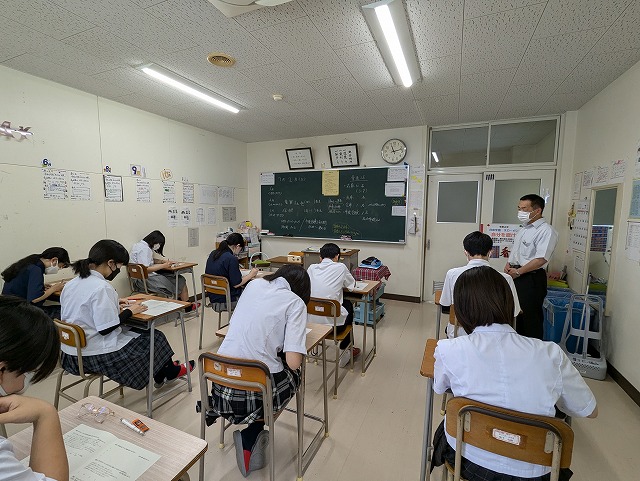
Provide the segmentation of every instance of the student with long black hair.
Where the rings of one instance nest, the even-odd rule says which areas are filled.
[[[68,463],[57,410],[48,402],[22,395],[31,383],[36,383],[46,378],[56,367],[60,349],[59,337],[53,321],[39,309],[19,298],[11,296],[0,296],[0,424],[33,424],[33,431],[29,466],[24,465],[16,459],[10,441],[0,436],[0,480],[23,481],[68,481],[69,477]]]
[[[40,254],[32,254],[21,259],[7,267],[1,274],[5,282],[2,291],[2,295],[12,295],[25,299],[46,312],[51,317],[59,317],[60,310],[59,306],[44,306],[44,302],[60,289],[62,283],[57,283],[50,285],[45,284],[44,274],[56,274],[59,270],[70,265],[69,253],[62,247],[51,247],[46,249]]]
[[[242,235],[238,233],[232,233],[224,240],[219,244],[218,248],[211,252],[206,264],[205,273],[207,274],[225,277],[229,280],[232,308],[234,308],[242,292],[244,286],[257,275],[258,270],[254,268],[246,275],[242,277],[237,256],[245,247],[245,241]],[[226,300],[225,296],[216,294],[208,294],[211,302],[214,306],[214,310],[226,310]]]
[[[139,301],[120,310],[118,294],[108,281],[112,281],[129,261],[129,253],[118,241],[106,239],[98,242],[90,249],[88,258],[77,261],[72,266],[78,276],[66,284],[61,296],[62,320],[82,327],[86,336],[86,345],[83,349],[83,364],[87,371],[103,374],[120,384],[139,390],[147,386],[149,371],[150,337],[149,331],[139,331],[122,326],[123,321],[147,309]],[[156,388],[187,373],[187,364],[178,365],[172,361],[173,351],[162,331],[154,330],[154,377]],[[74,347],[62,345],[62,368],[73,373],[78,373],[78,361]],[[195,361],[189,361],[192,369]]]

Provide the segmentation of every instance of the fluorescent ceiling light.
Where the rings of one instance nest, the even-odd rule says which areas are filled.
[[[148,75],[174,88],[206,102],[218,107],[237,114],[243,107],[182,77],[164,68],[154,64],[150,64],[139,67],[139,69]]]
[[[439,159],[436,152],[432,152],[432,156],[435,162],[438,163],[439,163]]]
[[[420,70],[417,62],[409,26],[407,22],[406,14],[401,0],[381,0],[363,6],[363,12],[383,58],[395,82],[409,88],[420,76]]]

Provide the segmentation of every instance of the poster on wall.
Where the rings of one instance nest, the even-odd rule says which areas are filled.
[[[207,208],[207,225],[216,225],[217,221],[216,208],[210,207],[211,208]]]
[[[123,193],[122,178],[121,176],[107,175],[103,175],[105,198],[105,202],[123,202]]]
[[[68,196],[68,189],[66,177],[66,172],[62,170],[52,169],[42,169],[43,177],[43,191],[44,199],[66,200]]]
[[[574,271],[578,273],[580,276],[584,276],[585,258],[585,253],[581,252],[574,251]]]
[[[138,178],[136,180],[136,202],[149,203],[151,202],[151,188],[150,179]]]
[[[490,258],[508,258],[513,248],[515,237],[520,228],[520,224],[485,224],[483,231],[493,239],[493,246],[490,254]]]
[[[180,221],[181,225],[185,226],[189,226],[191,222],[191,217],[192,215],[190,206],[182,206],[180,210]]]
[[[200,203],[210,205],[216,205],[218,202],[218,188],[217,186],[201,184],[200,187]]]
[[[623,159],[618,159],[620,160],[613,161],[611,166],[610,173],[610,178],[611,182],[623,182],[626,175],[626,161]]]
[[[587,242],[587,238],[589,218],[589,201],[582,201],[580,202],[575,202],[572,207],[573,212],[573,216],[570,222],[571,236],[571,246],[574,251],[585,252],[586,254]]]
[[[194,184],[192,183],[183,183],[183,203],[194,203],[194,197],[195,193],[194,192]]]
[[[635,161],[634,162],[634,177],[640,177],[640,139],[637,144],[636,149],[634,156]]]
[[[167,223],[168,227],[174,227],[178,226],[179,222],[179,217],[178,210],[177,206],[172,206],[167,208]]]
[[[176,202],[175,182],[171,181],[163,181],[163,203],[175,204]]]
[[[200,226],[205,224],[205,213],[204,208],[200,207],[199,206],[196,210],[196,224]]]
[[[236,208],[235,206],[233,207],[222,207],[222,212],[223,222],[235,222],[236,220]]]
[[[70,178],[70,189],[71,193],[70,198],[73,200],[87,201],[91,200],[91,188],[90,177],[88,173],[72,171],[69,172]]]
[[[220,186],[218,189],[218,203],[221,205],[234,205],[234,187],[228,187]]]
[[[574,174],[573,190],[572,195],[572,200],[578,200],[580,199],[580,195],[582,183],[582,176],[583,174],[584,173],[581,172]]]
[[[592,169],[590,170],[585,170],[583,173],[583,178],[582,187],[586,189],[590,189],[591,188],[593,184],[594,170]]]
[[[631,199],[630,205],[629,218],[636,219],[640,219],[640,179],[633,179]]]
[[[625,254],[627,259],[635,261],[640,261],[640,222],[628,222],[628,228],[625,247]]]
[[[597,166],[595,172],[593,182],[593,186],[600,186],[605,185],[609,182],[609,178],[610,170],[608,165],[606,166]]]

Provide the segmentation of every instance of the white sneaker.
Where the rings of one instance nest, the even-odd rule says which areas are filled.
[[[341,350],[341,351],[339,363],[339,367],[343,368],[347,366],[350,362],[351,353],[349,349]],[[353,347],[353,353],[354,361],[355,363],[355,358],[359,355],[361,351],[359,348],[355,347],[354,349]]]

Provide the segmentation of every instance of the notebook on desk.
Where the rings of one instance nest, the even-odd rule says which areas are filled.
[[[348,289],[351,291],[357,290],[361,291],[367,288],[368,284],[367,282],[361,281],[356,281],[355,286]]]

